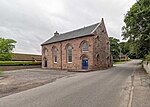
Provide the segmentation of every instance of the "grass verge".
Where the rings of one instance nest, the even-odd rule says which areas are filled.
[[[122,61],[120,62],[114,62],[114,64],[122,64],[124,62]]]

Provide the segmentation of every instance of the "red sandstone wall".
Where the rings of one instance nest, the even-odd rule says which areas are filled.
[[[48,68],[53,69],[63,69],[78,70],[82,70],[82,57],[81,57],[84,53],[88,58],[88,70],[94,70],[104,68],[108,68],[106,67],[112,66],[112,60],[110,52],[109,40],[107,32],[103,21],[102,20],[102,24],[98,27],[94,33],[95,36],[86,36],[81,38],[71,39],[73,40],[68,40],[60,42],[50,44],[42,46],[42,67],[44,67],[44,53],[43,49],[46,48],[50,51],[48,51],[48,57],[47,55],[48,61]],[[67,50],[66,48],[67,44],[71,44],[72,48],[73,46],[72,57],[72,63],[68,63],[67,60]],[[89,45],[88,52],[82,53],[82,47],[80,47],[80,45],[82,41],[87,41]],[[53,54],[53,50],[51,49],[55,46],[58,49],[57,54],[57,63],[54,63]],[[99,55],[99,57],[96,56]]]
[[[93,44],[94,48],[94,55],[93,53],[94,59],[93,57],[94,61],[94,69],[108,68],[106,67],[110,66],[110,58],[111,60],[110,55],[110,51],[109,40],[107,32],[103,21],[102,20],[102,24],[98,27],[94,33],[95,34],[94,39],[94,46]],[[96,56],[100,55],[99,56],[99,57]]]
[[[80,70],[82,69],[82,54],[86,54],[88,57],[88,70],[92,70],[93,68],[93,36],[85,36],[87,37],[78,38],[70,40],[67,40],[62,42],[54,43],[42,46],[42,59],[44,59],[44,50],[43,52],[44,47],[48,49],[49,50],[48,53],[48,68],[53,69],[61,69],[61,62],[62,64],[62,69]],[[67,44],[71,44],[73,48],[72,55],[73,56],[72,59],[72,63],[68,63],[67,60],[67,53],[66,46]],[[83,40],[87,41],[89,45],[88,52],[82,53],[80,45]],[[57,47],[58,50],[57,55],[57,59],[58,57],[57,63],[52,63],[54,62],[53,59],[53,53],[52,48],[53,46]],[[61,43],[62,45],[62,63],[61,60]],[[42,67],[44,67],[44,60],[42,60]]]

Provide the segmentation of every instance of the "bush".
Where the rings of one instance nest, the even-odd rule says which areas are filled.
[[[41,65],[41,62],[37,62],[29,61],[0,61],[0,66],[22,66],[35,65]]]
[[[150,61],[150,51],[147,56],[146,54],[146,60],[149,61]]]
[[[130,61],[130,58],[128,57],[127,61]]]
[[[0,54],[0,61],[8,61],[12,60],[12,54],[10,53],[6,53],[4,54]]]

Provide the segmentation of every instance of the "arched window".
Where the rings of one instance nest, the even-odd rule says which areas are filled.
[[[100,62],[100,58],[99,53],[97,56],[96,54],[96,60],[98,65]]]
[[[53,52],[54,56],[53,55],[54,61],[54,63],[57,63],[57,48],[54,48]]]
[[[106,45],[107,45],[107,51],[111,50],[110,49],[110,45],[109,40]]]
[[[82,52],[88,52],[88,43],[86,41],[84,44],[83,42],[82,48]]]
[[[48,49],[46,48],[44,48],[44,56],[47,57],[48,55]]]
[[[67,58],[68,62],[68,63],[72,63],[72,47],[70,46],[69,45],[67,49],[67,53],[68,59]]]

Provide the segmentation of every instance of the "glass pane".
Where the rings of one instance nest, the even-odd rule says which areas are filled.
[[[86,43],[84,43],[82,47],[82,51],[88,51],[88,44]]]
[[[57,50],[58,49],[54,48],[54,62],[57,62]]]
[[[72,62],[72,47],[70,45],[68,48],[68,62]]]

